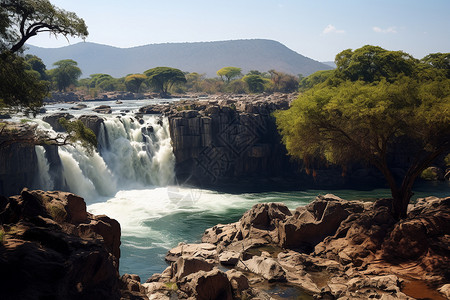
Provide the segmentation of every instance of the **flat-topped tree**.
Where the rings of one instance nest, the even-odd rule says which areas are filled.
[[[87,27],[83,19],[78,17],[75,13],[66,11],[55,6],[47,0],[2,0],[0,3],[0,15],[3,19],[0,23],[1,51],[9,50],[14,53],[22,49],[27,40],[39,33],[46,32],[50,34],[85,38],[88,34]]]
[[[402,51],[388,51],[378,47],[366,46],[354,51],[346,50],[336,56],[337,69],[323,82],[314,86],[296,99],[289,110],[276,112],[277,124],[290,155],[302,159],[305,164],[312,164],[322,160],[345,166],[356,161],[364,161],[378,168],[387,180],[393,199],[393,212],[398,219],[406,217],[408,203],[412,195],[412,187],[417,177],[438,157],[450,152],[450,79],[443,71],[444,67],[418,61]],[[402,178],[395,178],[392,167],[388,162],[388,157],[400,140],[408,141],[409,166]]]
[[[147,70],[143,73],[148,77],[148,82],[150,86],[151,86],[164,97],[169,95],[169,91],[171,87],[175,84],[181,84],[187,82],[186,78],[184,74],[181,70],[175,68],[165,67],[158,67]]]

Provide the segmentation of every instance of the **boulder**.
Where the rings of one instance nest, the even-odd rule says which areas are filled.
[[[237,264],[241,255],[241,253],[233,251],[225,251],[219,254],[219,261],[222,265],[233,266]]]
[[[240,269],[254,273],[260,275],[264,278],[270,282],[281,281],[286,281],[286,274],[284,270],[279,263],[274,258],[255,256],[251,258],[251,259],[239,262],[237,266]]]
[[[196,273],[191,274],[183,278],[178,284],[180,290],[186,293],[189,297],[193,297],[194,299],[203,300],[215,299],[218,300],[232,300],[233,298],[232,288],[227,276],[225,273],[217,269],[215,269],[208,272],[200,271]]]
[[[68,113],[56,113],[51,115],[45,116],[43,117],[43,121],[44,121],[50,124],[53,129],[54,130],[58,132],[64,132],[65,130],[59,122],[59,119],[62,118],[69,120],[74,118],[74,116]]]
[[[298,249],[305,252],[311,252],[315,245],[322,241],[325,237],[334,235],[341,224],[350,214],[363,211],[365,206],[360,202],[343,200],[333,195],[318,196],[315,200],[306,206],[297,208],[294,214],[284,222],[280,224],[279,234],[280,238],[280,245],[285,248],[292,249]]]
[[[93,131],[97,137],[100,135],[100,131],[101,127],[104,122],[104,119],[98,116],[94,115],[83,115],[78,118],[85,126]]]
[[[195,244],[190,244],[180,243],[178,246],[168,251],[165,257],[166,261],[171,262],[175,262],[178,258],[182,256],[191,257],[196,257],[208,260],[217,261],[217,256],[216,245],[207,243]]]
[[[112,112],[112,110],[110,106],[106,105],[101,105],[93,109],[94,112],[105,114],[111,114]]]
[[[184,277],[193,273],[200,271],[210,271],[213,269],[213,265],[209,263],[202,259],[190,257],[184,257],[182,256],[178,258],[176,262],[172,263],[171,268],[172,266],[172,273],[176,281],[180,280]]]

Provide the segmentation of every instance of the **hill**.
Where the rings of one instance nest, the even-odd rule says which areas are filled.
[[[105,73],[116,77],[120,77],[133,73],[141,73],[148,69],[159,66],[167,66],[177,68],[186,72],[196,72],[207,75],[207,77],[216,77],[216,71],[225,66],[234,66],[242,68],[243,74],[253,69],[263,72],[273,69],[296,75],[301,74],[305,76],[320,70],[328,70],[329,66],[301,55],[276,41],[260,39],[240,40],[209,42],[154,44],[130,48],[120,48],[92,43],[84,42],[59,48],[44,48],[28,45],[27,53],[36,55],[42,59],[50,70],[54,62],[63,59],[72,59],[76,61],[83,72],[83,77],[87,77],[91,74],[98,73]]]

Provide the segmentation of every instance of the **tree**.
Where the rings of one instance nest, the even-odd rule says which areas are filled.
[[[251,74],[243,77],[243,81],[247,84],[248,88],[251,93],[260,93],[264,91],[264,78],[260,75],[255,75]]]
[[[77,79],[81,76],[82,72],[77,66],[77,62],[74,61],[74,60],[68,59],[58,61],[53,64],[57,68],[50,70],[51,76],[56,83],[59,91],[66,91],[67,87],[73,84],[77,84]]]
[[[418,73],[421,69],[420,63],[408,55],[399,55],[383,49],[365,47],[353,51],[346,50],[335,57],[338,68],[330,78],[337,77],[340,81],[330,79],[313,87],[294,101],[290,109],[276,113],[277,123],[289,154],[303,160],[304,164],[309,164],[320,159],[345,166],[351,162],[361,160],[373,165],[381,171],[390,187],[393,199],[392,205],[394,216],[398,218],[406,218],[407,206],[412,195],[412,188],[416,178],[439,156],[448,153],[450,146],[450,79],[443,76],[430,80],[424,80]],[[396,178],[387,158],[400,138],[409,141],[409,154],[411,162],[403,178]],[[360,65],[362,55],[373,59],[364,60],[366,67]],[[391,59],[379,60],[379,57],[388,57]]]
[[[241,68],[235,67],[224,67],[217,71],[217,76],[218,74],[221,78],[223,80],[226,81],[227,85],[233,78],[236,78],[242,75],[241,72]]]
[[[55,6],[47,0],[2,0],[0,3],[0,50],[3,52],[8,50],[14,53],[21,50],[26,41],[39,33],[46,32],[56,35],[60,34],[66,37],[71,36],[73,37],[78,36],[84,38],[88,35],[87,27],[83,19],[79,18],[75,13],[66,11]]]
[[[186,78],[184,74],[181,70],[173,68],[167,67],[155,67],[157,68],[149,69],[143,73],[148,77],[148,81],[150,86],[154,87],[157,92],[159,92],[162,97],[165,97],[169,95],[169,91],[171,87],[175,84],[182,83],[186,83]]]
[[[34,55],[28,54],[25,57],[26,62],[30,65],[31,69],[39,73],[40,79],[44,80],[48,80],[48,77],[46,71],[46,66],[40,58]]]
[[[133,75],[128,75],[125,79],[125,85],[128,91],[135,93],[139,93],[141,89],[142,84],[147,80],[147,76],[142,74],[131,74]]]
[[[32,109],[36,109],[42,105],[42,100],[47,96],[49,89],[49,82],[47,81],[41,80],[39,73],[31,69],[31,67],[23,58],[11,53],[5,53],[0,59],[0,108],[2,105],[10,106],[24,106]]]

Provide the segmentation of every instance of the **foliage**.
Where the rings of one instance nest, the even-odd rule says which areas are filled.
[[[205,78],[205,75],[194,72],[192,73],[190,73],[186,74],[186,84],[185,86],[187,90],[194,92],[200,92],[202,91],[202,87],[201,86],[202,82]]]
[[[87,148],[88,153],[92,153],[97,147],[97,139],[95,134],[92,130],[88,128],[79,120],[73,121],[69,121],[64,118],[60,118],[59,122],[67,132],[66,141],[72,143],[79,142],[86,150]]]
[[[420,178],[421,178],[428,181],[435,181],[439,179],[439,177],[436,171],[433,167],[428,167],[430,168],[427,168],[421,173]]]
[[[269,73],[271,77],[272,87],[272,88],[274,92],[283,92],[288,93],[297,91],[299,86],[298,79],[298,78],[292,75],[277,71],[272,69],[273,70],[269,70]]]
[[[334,74],[334,70],[321,70],[323,71],[318,71],[304,78],[300,81],[299,86],[301,90],[305,90],[309,89],[318,84],[321,83],[325,82],[330,76]]]
[[[289,110],[276,112],[277,124],[290,155],[302,159],[306,165],[322,160],[343,165],[360,160],[365,161],[377,167],[386,178],[391,189],[394,200],[393,208],[397,217],[405,217],[407,205],[411,196],[412,185],[417,177],[438,156],[446,153],[450,146],[450,79],[442,77],[431,80],[423,80],[419,73],[421,69],[419,61],[402,52],[385,50],[378,47],[366,46],[354,51],[346,50],[338,54],[336,58],[337,69],[322,83],[315,86],[301,95],[294,102]],[[401,138],[407,139],[417,147],[409,149],[412,162],[401,182],[397,182],[386,159],[392,146]]]
[[[56,35],[60,34],[66,37],[71,36],[73,37],[78,36],[84,38],[88,35],[87,27],[83,19],[79,18],[75,13],[66,11],[55,6],[47,0],[2,0],[0,3],[0,51],[4,52],[8,50],[14,53],[21,50],[26,41],[39,33],[46,32]]]
[[[21,57],[11,53],[5,53],[0,56],[0,104],[8,106],[22,106],[34,109],[41,106],[43,99],[47,96],[49,88],[49,84],[47,81],[41,80],[39,73],[31,69],[30,65]]]
[[[57,88],[60,91],[65,91],[71,85],[75,85],[82,72],[77,66],[77,62],[74,61],[74,60],[68,59],[58,61],[53,64],[57,68],[50,70],[50,75],[52,79],[56,82]]]
[[[252,93],[260,93],[264,91],[264,78],[260,75],[255,74],[251,74],[243,77],[243,81],[247,84],[248,88],[248,90]]]
[[[219,75],[220,76],[222,80],[226,81],[227,85],[233,78],[236,78],[242,75],[241,72],[241,68],[235,67],[230,67],[224,67],[217,71],[217,75]]]
[[[148,77],[148,83],[158,92],[163,96],[168,95],[169,89],[175,84],[179,84],[186,83],[186,78],[184,74],[181,70],[173,68],[167,67],[158,67],[147,70],[143,73]]]
[[[31,69],[39,73],[40,79],[43,80],[47,80],[49,79],[47,74],[46,71],[46,66],[42,60],[38,57],[34,55],[28,54],[25,57],[26,62],[29,64]]]
[[[138,93],[141,91],[141,87],[143,83],[147,80],[147,76],[146,76],[142,74],[131,74],[133,75],[128,75],[125,79],[125,85],[128,91],[136,93]]]
[[[4,241],[5,232],[3,228],[1,226],[0,231],[0,243],[1,245]]]

